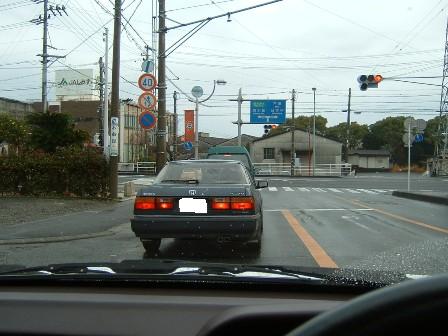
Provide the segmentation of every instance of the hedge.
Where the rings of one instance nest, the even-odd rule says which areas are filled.
[[[54,153],[30,152],[18,155],[0,156],[0,193],[5,194],[35,195],[39,196],[58,195],[67,195],[83,197],[108,198],[110,193],[108,173],[109,169],[109,164],[102,154],[95,148],[65,148],[58,150]]]

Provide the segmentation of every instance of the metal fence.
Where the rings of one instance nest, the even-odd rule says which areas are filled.
[[[155,174],[156,172],[156,162],[139,162],[135,163],[119,163],[118,167],[118,171],[121,172],[132,172],[142,174]]]
[[[343,176],[352,174],[352,168],[351,164],[317,164],[313,171],[313,166],[304,165],[296,166],[294,169],[294,176]],[[289,164],[277,163],[254,163],[256,175],[276,175],[291,176],[291,167]],[[119,172],[132,172],[144,174],[156,174],[156,162],[138,162],[136,163],[119,163]]]
[[[313,170],[313,166],[303,165],[298,166],[294,167],[294,176],[343,176],[352,174],[352,169],[351,164],[317,164]],[[256,175],[278,175],[291,176],[291,164],[275,163],[254,163],[255,171]]]

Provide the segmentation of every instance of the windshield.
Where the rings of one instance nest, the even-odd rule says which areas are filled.
[[[383,280],[393,273],[395,279],[412,278],[448,272],[448,51],[446,42],[448,2],[444,0],[345,1],[323,0],[146,0],[142,1],[78,0],[1,0],[0,13],[0,269],[72,263],[139,263],[139,270],[156,269],[157,262],[172,260],[174,266],[197,268],[206,263],[218,263],[228,267],[266,267],[279,273],[306,270],[311,278],[330,276],[355,285],[357,279]],[[234,149],[242,154],[207,154]],[[219,276],[234,274],[222,268]],[[209,281],[212,271],[200,273]],[[253,268],[243,274],[256,274]]]

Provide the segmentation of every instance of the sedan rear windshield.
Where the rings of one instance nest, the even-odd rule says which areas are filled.
[[[208,184],[248,184],[249,182],[242,166],[238,164],[218,163],[194,164],[170,163],[162,169],[155,181],[157,183],[185,183],[190,182]]]

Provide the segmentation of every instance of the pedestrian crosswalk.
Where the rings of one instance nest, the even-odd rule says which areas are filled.
[[[259,189],[263,192],[292,192],[315,193],[331,193],[340,194],[344,193],[361,194],[365,194],[376,195],[390,193],[394,190],[392,189],[373,189],[351,188],[327,188],[305,187],[269,187],[265,189]]]

